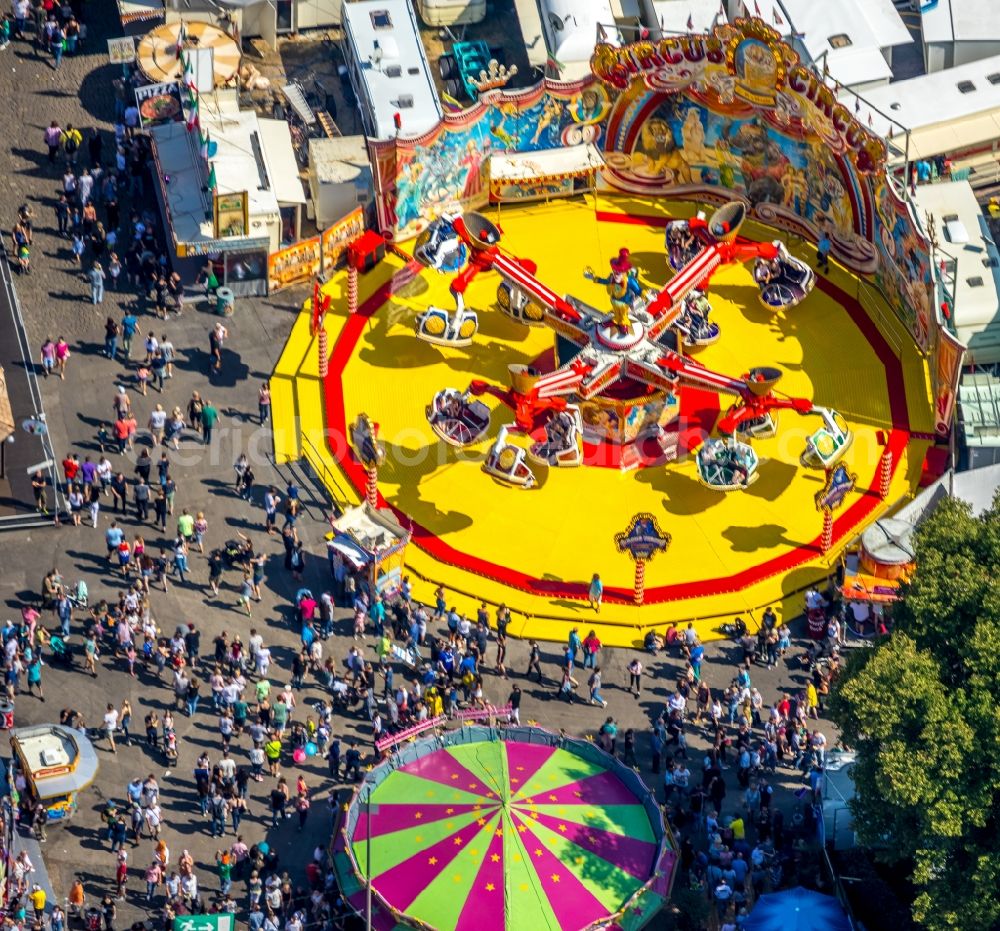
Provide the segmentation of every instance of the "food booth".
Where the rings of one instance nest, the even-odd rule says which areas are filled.
[[[329,548],[340,556],[353,572],[363,574],[367,580],[370,592],[379,594],[384,598],[397,594],[401,586],[406,549],[411,533],[402,527],[390,510],[373,508],[366,502],[358,506],[347,509],[343,515],[331,523],[332,531],[327,536]]]
[[[916,567],[913,537],[915,527],[910,522],[896,518],[882,518],[865,530],[857,547],[845,554],[843,565],[843,581],[839,588],[848,623],[859,636],[871,636],[876,630],[878,621],[898,598],[900,585],[909,579]]]
[[[25,776],[26,786],[25,793],[32,804],[40,800],[46,808],[51,821],[67,820],[76,812],[78,793],[94,781],[98,768],[98,761],[94,747],[88,738],[79,731],[60,725],[52,724],[16,728],[10,731],[13,765]],[[10,782],[14,785],[14,778],[11,774]]]

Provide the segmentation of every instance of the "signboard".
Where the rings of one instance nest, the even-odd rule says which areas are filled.
[[[228,253],[232,254],[262,252],[266,252],[271,242],[266,236],[261,238],[232,240],[220,239],[205,240],[195,243],[189,243],[177,242],[176,249],[178,257],[195,257],[206,256],[218,253]]]
[[[135,96],[142,128],[174,122],[183,121],[183,108],[180,83],[175,81],[144,86],[135,89]]]
[[[273,253],[268,256],[268,265],[269,293],[301,282],[311,280],[320,274],[322,261],[320,236],[315,236]]]
[[[962,364],[965,348],[943,325],[940,329],[940,337],[938,341],[936,363],[936,392],[935,405],[936,433],[941,437],[947,437],[951,430],[955,403],[962,372]]]
[[[629,554],[634,561],[645,561],[651,559],[657,553],[666,551],[671,541],[671,536],[660,529],[655,518],[652,514],[644,512],[635,515],[624,532],[616,535],[615,542],[619,552]]]
[[[249,202],[248,191],[220,194],[216,192],[213,196],[214,235],[219,238],[241,237],[246,236],[249,224],[248,214],[249,208]]]
[[[174,917],[172,927],[173,931],[235,931],[235,923],[234,916],[229,913],[186,915]]]
[[[325,274],[329,274],[339,266],[350,242],[360,236],[365,230],[364,213],[361,207],[357,207],[340,220],[321,233],[322,265]]]
[[[411,727],[386,736],[375,742],[376,749],[380,752],[385,749],[393,747],[402,742],[414,739],[421,734],[429,730],[443,725],[447,720],[446,715],[439,715]]]
[[[136,55],[134,37],[129,36],[107,40],[109,60],[111,64],[120,64],[124,65],[135,61]]]
[[[815,502],[817,510],[836,510],[843,502],[847,495],[854,490],[857,480],[856,474],[848,472],[846,466],[840,464],[827,472],[826,484],[815,496]]]

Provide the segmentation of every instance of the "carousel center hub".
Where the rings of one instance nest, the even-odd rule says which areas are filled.
[[[610,351],[623,353],[633,350],[646,339],[646,328],[637,321],[630,321],[629,330],[623,331],[613,324],[608,324],[597,327],[595,335],[595,340],[601,347]]]

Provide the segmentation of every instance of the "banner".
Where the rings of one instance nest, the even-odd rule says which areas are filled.
[[[447,720],[446,716],[440,715],[403,730],[379,739],[375,745],[378,752],[390,748],[404,741],[408,740],[436,727],[443,725]]]
[[[468,722],[492,719],[509,719],[512,709],[509,704],[502,707],[498,707],[491,705],[487,705],[482,708],[472,708],[459,710],[455,713],[454,717],[458,720],[468,723]]]
[[[365,228],[364,213],[362,207],[357,207],[340,220],[333,224],[321,233],[322,265],[324,275],[329,275],[340,265],[349,244],[363,233]]]
[[[129,36],[107,40],[109,61],[113,64],[128,64],[135,61],[136,55],[134,37]]]
[[[321,242],[320,236],[316,236],[293,245],[269,255],[268,260],[268,288],[270,293],[295,284],[309,281],[320,274],[322,265]]]
[[[135,96],[142,128],[173,122],[183,121],[183,108],[180,84],[175,81],[171,82],[147,85],[135,89]]]
[[[943,325],[939,332],[935,371],[935,407],[936,433],[942,437],[947,437],[951,430],[953,417],[965,348]]]

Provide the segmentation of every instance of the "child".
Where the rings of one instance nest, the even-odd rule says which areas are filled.
[[[117,449],[117,443],[112,441],[109,424],[105,422],[99,426],[97,433],[97,441],[100,448],[100,451],[103,455],[106,446]]]
[[[72,242],[72,252],[75,262],[78,267],[82,267],[82,257],[85,247],[83,235],[80,231],[74,230]]]
[[[147,394],[147,385],[150,373],[148,368],[144,365],[140,365],[137,370],[136,377],[140,392],[145,397]]]
[[[10,39],[10,15],[5,13],[0,21],[0,50],[4,49],[9,45]]]
[[[18,265],[19,269],[22,274],[30,274],[30,250],[27,244],[21,244],[18,249]]]

